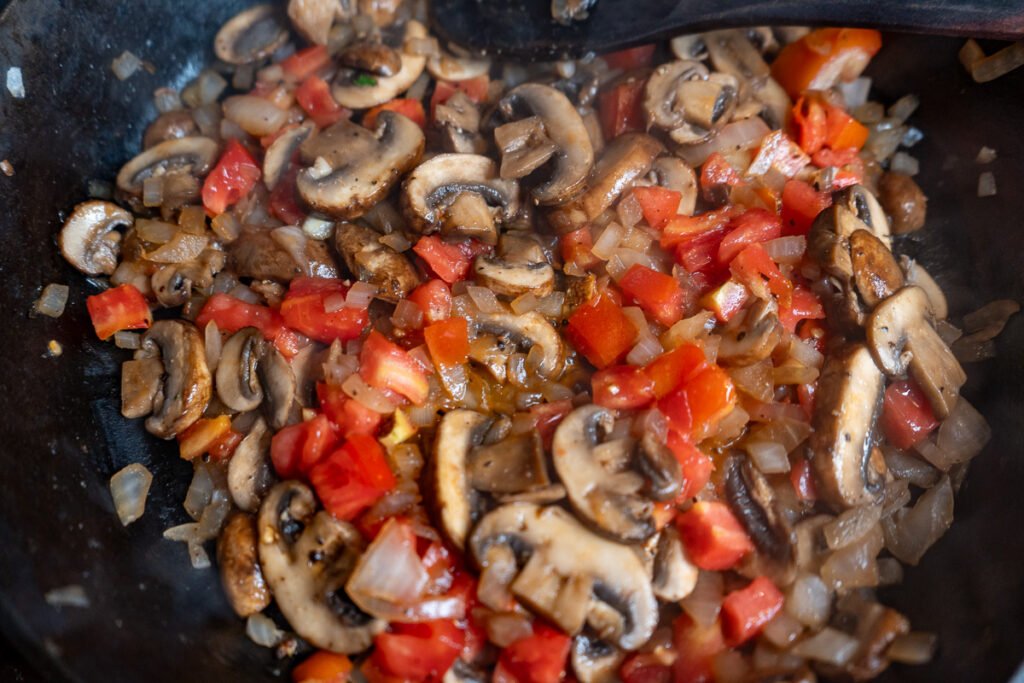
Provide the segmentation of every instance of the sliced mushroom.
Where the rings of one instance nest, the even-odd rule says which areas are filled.
[[[378,289],[378,298],[396,303],[410,293],[420,282],[421,278],[410,260],[403,254],[382,243],[378,232],[362,225],[346,222],[338,225],[334,236],[336,249],[341,254],[350,273],[361,281],[376,285]]]
[[[263,342],[262,334],[256,328],[248,327],[240,330],[231,336],[223,346],[216,372],[216,388],[218,397],[227,407],[239,412],[253,411],[262,402],[264,395],[257,373]]]
[[[288,480],[275,486],[261,505],[258,521],[259,559],[265,579],[281,612],[299,635],[316,647],[348,654],[360,653],[371,645],[374,636],[386,628],[385,622],[374,619],[360,610],[344,593],[344,586],[362,550],[362,537],[352,525],[338,520],[325,511],[317,511],[313,492],[306,485]]]
[[[670,48],[674,56],[679,60],[690,60],[700,62],[709,58],[708,48],[704,40],[704,35],[700,33],[677,36],[670,41]]]
[[[564,357],[561,339],[558,333],[543,315],[534,310],[520,315],[501,313],[480,314],[476,317],[477,330],[503,336],[510,341],[530,349],[537,346],[541,352],[535,369],[540,376],[550,379],[556,377],[562,370]]]
[[[236,15],[222,26],[214,39],[214,51],[219,59],[230,64],[242,65],[252,63],[269,56],[288,40],[288,30],[281,19],[278,6],[271,4],[264,4],[252,7]]]
[[[571,505],[578,514],[597,529],[613,538],[625,541],[639,541],[654,535],[656,528],[653,502],[664,498],[663,493],[678,493],[682,477],[679,463],[669,453],[664,457],[665,448],[651,438],[646,440],[634,462],[635,445],[627,440],[603,442],[614,426],[615,419],[611,411],[590,403],[576,409],[561,422],[555,432],[552,449],[555,469],[566,490]],[[649,446],[655,446],[654,454],[646,452]]]
[[[256,226],[245,226],[238,237],[228,247],[229,268],[238,276],[261,280],[273,280],[286,283],[299,276],[338,277],[337,267],[326,243],[306,237],[300,230],[297,235],[294,231],[276,232],[284,228],[273,229]]]
[[[256,519],[252,514],[236,513],[230,517],[221,531],[217,545],[217,560],[222,585],[229,602],[237,615],[243,618],[260,612],[270,604],[271,594],[261,570],[257,553],[256,532]]]
[[[480,123],[480,112],[477,105],[464,92],[458,91],[445,102],[435,107],[434,124],[442,129],[443,133],[442,145],[447,152],[469,154],[480,154],[487,150],[487,143],[479,133]]]
[[[271,427],[277,430],[291,423],[298,421],[299,404],[297,402],[297,381],[289,363],[273,344],[264,342],[260,351],[260,358],[256,368],[259,382],[265,394],[265,399],[262,405],[263,411]]]
[[[204,412],[211,397],[212,389],[211,376],[206,362],[204,344],[201,336],[192,324],[179,320],[161,320],[154,323],[144,335],[136,358],[159,358],[163,365],[163,381],[153,401],[153,413],[144,423],[149,432],[163,439],[171,439],[193,424]]]
[[[134,223],[133,214],[111,202],[94,200],[78,204],[65,222],[58,239],[63,256],[75,268],[87,275],[113,274],[118,264],[122,237],[119,228],[130,229]]]
[[[519,209],[519,182],[498,178],[497,163],[485,156],[473,154],[440,154],[421,164],[409,175],[402,188],[401,200],[403,213],[413,229],[425,234],[441,230],[445,235],[472,237],[490,245],[497,244],[497,225],[511,219]]]
[[[227,259],[226,254],[219,249],[207,248],[195,259],[181,263],[165,264],[151,275],[151,286],[153,293],[161,304],[168,307],[183,305],[192,295],[194,290],[207,290],[212,285],[215,275],[223,269]]]
[[[347,18],[343,6],[343,0],[289,0],[287,9],[287,13],[297,33],[310,42],[319,45],[327,45],[330,31],[335,19]]]
[[[727,503],[743,526],[759,552],[748,557],[750,573],[764,574],[780,585],[788,585],[794,577],[797,568],[795,551],[797,540],[796,533],[777,502],[775,492],[763,474],[745,456],[733,455],[727,461],[725,467],[725,495]]]
[[[881,240],[886,247],[891,250],[891,232],[889,222],[881,205],[875,196],[868,189],[861,185],[853,185],[835,194],[834,205],[845,207],[861,221],[877,237]]]
[[[657,185],[680,193],[681,197],[677,213],[684,215],[692,215],[695,210],[699,188],[694,170],[682,160],[677,157],[664,155],[657,158],[652,165],[651,173]]]
[[[703,37],[712,64],[716,70],[747,81],[756,81],[769,77],[770,70],[760,52],[752,43],[743,29],[730,29],[705,33]]]
[[[427,60],[424,56],[402,52],[400,56],[400,67],[394,75],[386,76],[373,76],[351,69],[341,69],[332,84],[332,95],[339,104],[350,109],[367,109],[389,101],[409,89],[423,71]],[[427,37],[427,31],[423,25],[414,20],[409,20],[405,30],[405,41]]]
[[[292,162],[296,151],[301,145],[316,130],[311,123],[306,123],[285,132],[268,147],[265,154],[263,164],[263,180],[268,189],[273,190],[284,176]]]
[[[617,137],[610,143],[593,169],[587,182],[587,189],[578,197],[552,211],[549,215],[549,219],[559,232],[569,232],[594,219],[614,204],[624,192],[633,186],[634,182],[649,173],[655,160],[664,150],[662,144],[649,135],[642,133],[627,133]]]
[[[341,64],[364,73],[385,77],[393,76],[402,69],[402,58],[396,50],[380,42],[371,40],[358,40],[346,46],[344,50],[338,55],[338,59]]]
[[[430,74],[439,80],[452,81],[462,81],[472,79],[487,74],[490,69],[491,60],[484,58],[475,58],[466,56],[460,57],[443,51],[439,54],[431,57],[428,61],[426,67]]]
[[[892,232],[896,234],[904,234],[918,230],[924,226],[927,212],[927,199],[920,187],[911,176],[892,172],[887,172],[882,175],[878,186],[880,203],[892,221]]]
[[[882,455],[874,446],[873,432],[880,407],[884,385],[884,378],[867,347],[862,344],[853,344],[828,357],[819,379],[812,422],[814,430],[809,439],[809,452],[821,498],[836,509],[843,509],[876,502],[884,492],[886,469]]]
[[[438,426],[434,444],[433,475],[433,487],[442,529],[450,542],[459,550],[463,550],[473,519],[473,495],[467,471],[467,463],[469,452],[480,443],[490,422],[485,416],[473,411],[460,409],[446,413]]]
[[[122,191],[131,195],[141,195],[145,179],[157,175],[185,172],[196,177],[202,177],[209,171],[216,159],[219,149],[215,141],[207,137],[196,136],[169,140],[160,143],[144,151],[125,164],[119,172],[116,181],[117,187]]]
[[[699,570],[687,557],[677,530],[670,524],[660,532],[653,561],[652,587],[656,597],[665,602],[677,602],[688,596],[694,589],[698,580]]]
[[[643,106],[650,125],[666,130],[673,141],[682,145],[700,142],[708,138],[712,132],[729,121],[738,100],[738,88],[734,78],[719,74],[711,75],[703,64],[694,61],[680,60],[659,66],[648,79],[644,92]]]
[[[880,368],[890,376],[900,376],[909,371],[925,393],[936,416],[941,420],[948,416],[958,400],[960,388],[966,380],[966,375],[956,358],[931,324],[931,311],[926,293],[918,287],[911,286],[904,288],[878,305],[868,322],[867,337],[871,351]]]
[[[784,330],[778,316],[778,307],[774,299],[758,299],[747,311],[740,324],[723,332],[718,357],[722,364],[736,366],[748,366],[769,357],[781,341]]]
[[[902,256],[900,261],[905,277],[906,284],[917,286],[926,292],[930,308],[936,320],[945,320],[948,316],[949,311],[947,299],[940,286],[925,268],[921,264],[906,256]]]
[[[263,498],[273,482],[274,478],[271,468],[270,455],[271,435],[263,418],[257,418],[247,434],[235,449],[228,464],[227,481],[228,489],[236,506],[245,512],[256,512]]]
[[[147,128],[143,138],[143,148],[147,149],[167,140],[179,139],[197,134],[197,127],[191,112],[187,110],[172,110],[164,113],[157,117]]]
[[[372,131],[349,121],[341,121],[307,140],[300,147],[303,162],[310,165],[298,173],[296,183],[299,196],[313,210],[342,219],[352,219],[360,216],[385,197],[401,176],[418,162],[423,152],[425,141],[422,130],[410,119],[386,110],[380,114],[376,130]]]
[[[156,358],[141,358],[143,359],[125,361],[122,365],[121,382],[121,410],[123,417],[131,419],[142,417],[152,412],[154,400],[159,390],[164,370],[161,360]]]
[[[474,267],[477,281],[481,286],[487,287],[497,294],[512,297],[532,292],[537,297],[547,297],[554,290],[554,270],[548,262],[522,263],[515,263],[492,257],[482,255],[477,257]]]
[[[512,503],[498,508],[485,516],[473,531],[468,544],[475,561],[485,572],[488,566],[488,552],[491,548],[505,546],[516,552],[520,572],[511,585],[512,592],[535,612],[553,621],[570,634],[578,633],[585,621],[600,624],[596,635],[626,650],[635,650],[649,639],[658,621],[657,604],[643,562],[631,548],[602,538],[587,530],[567,511],[558,507],[542,507],[529,503]]]
[[[551,173],[547,180],[532,189],[532,197],[537,204],[544,205],[558,204],[568,200],[583,187],[594,162],[594,153],[587,130],[580,115],[566,96],[552,87],[534,83],[527,83],[518,86],[509,92],[498,104],[498,110],[508,121],[537,116],[544,125],[544,130],[554,147]]]
[[[574,637],[570,656],[574,674],[579,683],[614,683],[619,680],[619,669],[625,658],[625,653],[613,646],[585,632]]]
[[[540,434],[535,430],[522,434],[510,436],[494,444],[479,446],[473,449],[468,456],[467,469],[470,484],[476,490],[499,494],[514,494],[548,487],[550,483]]]
[[[849,236],[849,245],[853,275],[853,281],[861,298],[869,308],[872,308],[904,286],[904,276],[893,254],[877,236],[869,230],[858,230]]]
[[[498,126],[494,131],[495,142],[500,150],[502,159],[500,172],[501,178],[512,179],[524,178],[543,166],[554,157],[558,150],[557,146],[548,135],[544,121],[538,116],[529,116],[518,120]]]

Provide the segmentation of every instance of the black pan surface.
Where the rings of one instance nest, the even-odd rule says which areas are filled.
[[[181,505],[190,471],[171,444],[161,443],[118,415],[119,364],[128,354],[94,339],[83,302],[96,288],[62,261],[53,241],[65,214],[86,195],[89,178],[109,179],[137,151],[144,125],[156,115],[149,93],[161,85],[183,86],[211,56],[210,44],[217,27],[247,2],[224,1],[14,0],[0,18],[0,88],[9,66],[21,67],[28,96],[18,100],[0,89],[0,159],[10,159],[16,176],[0,176],[0,506],[0,627],[52,681],[270,681],[279,668],[269,653],[251,644],[222,596],[214,570],[192,571],[184,546],[161,539],[162,529],[187,520]],[[912,152],[921,160],[920,182],[930,198],[928,228],[899,245],[938,273],[955,312],[963,313],[997,296],[1024,300],[1024,136],[1024,69],[984,86],[973,84],[956,61],[959,40],[891,35],[872,68],[881,99],[889,102],[907,91],[919,94],[923,106],[912,120],[927,136]],[[957,500],[956,524],[919,567],[907,571],[905,585],[886,596],[920,628],[940,634],[939,658],[928,667],[894,667],[883,680],[913,682],[1008,681],[1024,654],[1024,388],[1024,319],[1016,318],[998,341],[999,358],[968,368],[971,377],[966,393],[991,421],[995,439],[975,463]],[[126,530],[116,519],[106,484],[112,472],[138,460],[156,475],[145,516]],[[49,281],[72,285],[68,312],[58,320],[28,318],[32,302]],[[43,593],[68,584],[83,585],[92,603],[88,609],[49,607]],[[110,71],[110,61],[127,48],[156,67],[119,82]],[[977,176],[982,169],[995,172],[1000,192],[996,197],[976,198]],[[973,161],[982,144],[998,149],[999,159],[983,169]],[[45,352],[51,338],[63,344],[64,354],[54,359]]]

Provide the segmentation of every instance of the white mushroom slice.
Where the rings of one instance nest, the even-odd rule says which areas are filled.
[[[154,323],[143,337],[137,358],[160,358],[164,367],[164,379],[153,401],[153,414],[144,423],[149,432],[163,439],[171,439],[193,424],[204,412],[212,395],[212,384],[211,375],[207,365],[202,337],[191,323],[178,320],[161,320]]]
[[[280,18],[278,6],[271,4],[262,4],[250,8],[236,15],[222,26],[214,40],[214,50],[217,57],[226,63],[239,65],[255,62],[270,55],[288,40],[288,30]]]
[[[467,472],[467,460],[470,450],[478,445],[489,422],[485,416],[471,410],[455,410],[447,413],[438,426],[434,444],[433,475],[434,490],[442,529],[450,542],[459,550],[463,550],[472,521],[473,492],[470,487]]]
[[[121,244],[121,234],[115,230],[122,228],[126,230],[132,227],[134,222],[133,214],[111,202],[94,200],[78,204],[65,222],[58,239],[62,253],[67,261],[78,270],[87,275],[113,274],[116,268]]]
[[[317,511],[313,492],[303,483],[288,481],[274,486],[261,506],[258,518],[258,550],[261,568],[278,607],[299,636],[318,648],[349,654],[357,653],[369,648],[375,635],[385,630],[387,624],[362,612],[345,593],[344,586],[362,550],[362,536],[352,525],[338,520],[325,511]]]
[[[552,170],[548,180],[533,188],[532,195],[535,202],[541,205],[558,204],[568,200],[583,187],[594,162],[594,150],[586,127],[571,101],[561,92],[549,86],[535,83],[527,83],[516,87],[499,102],[498,109],[508,121],[537,116],[543,123],[546,135],[555,146]]]
[[[631,547],[607,540],[587,530],[567,511],[558,507],[543,507],[529,503],[511,503],[498,508],[485,516],[476,527],[469,539],[469,548],[476,563],[486,572],[488,564],[488,551],[493,547],[508,546],[527,558],[512,585],[513,592],[534,610],[564,626],[568,615],[578,619],[578,611],[588,623],[605,626],[597,635],[625,650],[635,650],[648,641],[658,621],[657,603],[643,561]],[[530,575],[536,581],[524,581],[523,573]],[[556,606],[566,609],[557,613],[551,610]]]
[[[650,125],[667,131],[672,139],[679,144],[690,144],[700,142],[709,137],[714,130],[729,122],[738,100],[738,86],[729,78],[723,78],[724,74],[715,74],[714,79],[703,64],[690,60],[682,60],[660,65],[650,77],[645,85],[643,106]]]
[[[677,602],[688,596],[695,588],[700,570],[686,557],[685,550],[678,533],[674,526],[670,524],[660,532],[653,562],[652,588],[657,598],[665,602]]]
[[[247,434],[239,444],[232,455],[228,465],[227,481],[228,489],[236,506],[240,509],[249,512],[256,512],[263,497],[269,489],[274,477],[271,469],[270,456],[271,435],[264,420],[258,417]]]
[[[708,48],[704,40],[703,34],[690,34],[678,36],[670,40],[670,48],[674,56],[680,60],[691,60],[699,62],[703,61],[709,57]]]
[[[821,499],[839,510],[875,502],[884,492],[886,468],[881,452],[874,447],[873,434],[883,395],[884,378],[867,347],[862,344],[854,344],[827,358],[819,380],[812,423],[814,429],[809,441],[809,451]]]
[[[875,236],[879,238],[888,249],[892,249],[890,223],[883,208],[874,194],[862,185],[854,185],[843,190],[836,195],[834,204],[838,206],[844,206],[860,220]]]
[[[683,215],[694,215],[699,188],[694,170],[681,159],[669,155],[659,156],[652,165],[651,172],[657,185],[680,193],[681,197],[677,213]]]
[[[350,109],[367,109],[389,101],[409,89],[423,71],[427,61],[426,57],[402,52],[401,57],[401,68],[393,76],[368,76],[353,70],[341,70],[332,85],[332,95],[339,104]],[[422,24],[414,20],[410,20],[406,27],[404,40],[427,37],[427,31]],[[372,84],[359,84],[368,79],[373,80]]]
[[[550,379],[556,377],[562,370],[564,356],[561,339],[558,333],[543,315],[534,310],[520,315],[501,313],[481,314],[476,317],[477,329],[481,331],[498,335],[506,335],[512,341],[528,348],[539,347],[542,353],[536,370],[539,375]]]
[[[127,193],[137,195],[142,193],[144,180],[155,175],[166,174],[179,171],[185,171],[197,178],[204,176],[210,169],[215,161],[219,150],[217,143],[210,138],[195,136],[164,141],[144,151],[125,164],[119,172],[116,181],[118,188]]]
[[[443,51],[440,55],[433,56],[428,60],[426,68],[436,79],[448,81],[460,81],[473,79],[488,73],[490,68],[490,60],[485,58],[459,57]]]
[[[384,198],[400,177],[417,163],[423,152],[425,141],[423,133],[417,124],[401,115],[386,111],[379,116],[376,131],[371,131],[350,121],[341,121],[304,142],[300,149],[304,162],[311,166],[299,172],[296,182],[299,197],[313,210],[338,218],[349,219],[359,217]]]
[[[297,33],[310,42],[319,45],[327,45],[330,30],[336,18],[345,18],[345,13],[342,0],[289,0],[287,9],[287,13]]]
[[[536,297],[547,297],[554,289],[554,270],[551,265],[545,262],[529,263],[514,263],[482,255],[477,257],[474,267],[477,281],[480,285],[487,287],[497,294],[513,297],[532,292]]]
[[[386,77],[395,75],[402,68],[402,62],[400,54],[392,48],[378,41],[372,40],[358,40],[346,46],[344,50],[338,55],[338,60],[344,65],[369,74]]]
[[[868,320],[867,339],[878,366],[889,376],[899,376],[909,371],[925,393],[936,416],[942,420],[949,415],[958,400],[960,388],[966,380],[966,374],[950,349],[935,330],[930,321],[932,316],[927,295],[920,287],[911,286],[904,288],[880,304]]]
[[[238,412],[245,412],[253,410],[259,406],[263,399],[264,393],[258,377],[257,369],[262,350],[263,335],[255,328],[250,327],[241,329],[230,337],[223,347],[216,371],[216,385],[217,395],[226,406]]]
[[[570,655],[573,672],[579,683],[614,683],[619,680],[619,669],[625,658],[625,653],[611,645],[586,633],[582,633],[574,638]]]
[[[266,150],[263,163],[263,180],[268,189],[273,190],[276,186],[292,161],[295,152],[299,147],[315,130],[313,124],[308,122],[298,127],[287,131],[278,137]]]

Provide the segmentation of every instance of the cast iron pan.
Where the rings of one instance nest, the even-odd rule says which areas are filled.
[[[62,261],[53,240],[65,214],[86,195],[88,178],[108,179],[137,151],[144,125],[156,115],[149,94],[160,85],[182,86],[207,62],[215,29],[246,2],[181,0],[14,0],[0,19],[0,83],[9,66],[21,66],[28,96],[19,101],[0,89],[0,157],[11,160],[17,175],[0,178],[0,621],[5,632],[52,681],[269,681],[280,668],[267,652],[252,645],[225,601],[213,570],[192,571],[183,545],[161,540],[162,529],[187,520],[181,504],[191,472],[171,444],[161,443],[119,416],[119,365],[128,353],[97,342],[89,326],[83,299],[96,288]],[[878,91],[887,102],[908,91],[919,94],[923,105],[913,120],[928,136],[913,151],[921,160],[920,182],[930,197],[928,227],[899,246],[939,272],[954,311],[963,312],[996,296],[1024,300],[1024,203],[1023,70],[983,87],[970,82],[955,58],[959,40],[891,35],[873,67]],[[893,667],[884,681],[1009,681],[1024,652],[1024,419],[1024,319],[1017,317],[999,340],[999,358],[971,367],[967,394],[991,421],[995,439],[975,463],[958,498],[955,526],[917,569],[908,569],[904,587],[885,596],[922,630],[938,632],[942,648],[930,667]],[[110,474],[136,460],[147,465],[156,478],[144,518],[125,530],[115,518],[107,486]],[[27,313],[43,284],[65,282],[73,289],[68,311],[58,320],[29,318]],[[71,584],[83,585],[92,603],[88,609],[50,607],[42,597],[47,590]],[[156,69],[119,82],[110,71],[110,61],[126,49],[152,63]],[[995,198],[976,198],[977,174],[993,170],[1001,191]],[[983,170],[973,160],[982,144],[998,149],[998,160]],[[64,345],[59,359],[45,354],[51,338]]]

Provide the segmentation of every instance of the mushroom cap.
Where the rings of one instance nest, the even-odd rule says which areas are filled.
[[[338,273],[334,258],[327,244],[323,241],[310,238],[293,225],[274,229],[247,224],[237,238],[227,246],[227,251],[231,270],[238,276],[252,278],[256,280],[275,280],[281,282],[288,282],[301,275],[320,277],[337,277]]]
[[[378,41],[370,40],[358,40],[349,44],[345,48],[338,56],[339,61],[344,65],[363,72],[386,77],[392,76],[399,72],[402,66],[402,58],[396,50]]]
[[[487,417],[474,411],[461,409],[448,412],[439,423],[434,443],[433,476],[434,492],[442,529],[449,540],[457,549],[463,550],[472,520],[472,493],[467,472],[467,461],[470,450],[479,443],[483,431],[490,422]]]
[[[476,317],[476,324],[479,331],[508,335],[515,342],[529,347],[538,346],[543,354],[540,362],[536,369],[538,375],[550,379],[555,377],[562,371],[564,356],[561,338],[549,321],[542,315],[534,310],[523,314],[497,313],[481,314]]]
[[[331,28],[336,18],[346,20],[350,18],[346,11],[347,3],[343,6],[341,0],[289,0],[287,10],[288,16],[297,33],[311,43],[319,45],[327,45]]]
[[[487,514],[474,529],[468,543],[472,556],[479,566],[486,568],[488,550],[494,546],[508,546],[521,556],[527,554],[527,563],[535,563],[549,577],[556,577],[564,583],[563,590],[572,590],[574,583],[582,580],[590,583],[589,598],[585,594],[576,604],[583,608],[588,618],[607,615],[612,616],[617,626],[599,635],[626,650],[635,650],[647,642],[655,629],[658,619],[658,608],[644,564],[637,553],[631,547],[607,540],[586,529],[566,510],[553,506],[543,507],[530,503],[509,503]]]
[[[680,193],[681,197],[677,212],[682,215],[692,215],[695,210],[699,187],[694,170],[681,159],[675,156],[667,154],[659,157],[653,162],[651,171],[658,185]]]
[[[304,162],[315,165],[303,169],[297,176],[296,185],[299,196],[312,209],[336,218],[353,219],[362,215],[385,197],[400,177],[418,162],[423,152],[425,140],[422,130],[410,119],[390,111],[384,111],[379,116],[376,130],[372,131],[345,119],[305,141],[300,148]],[[322,158],[328,169],[323,175],[317,167]]]
[[[548,136],[557,148],[554,157],[554,166],[548,180],[533,188],[532,195],[535,202],[541,205],[558,204],[568,200],[584,186],[587,176],[594,164],[594,151],[586,126],[570,100],[561,92],[550,86],[527,82],[511,90],[498,104],[498,109],[510,119],[524,117],[515,115],[518,110],[525,110],[525,116],[538,116],[543,122]]]
[[[325,511],[317,511],[313,492],[304,484],[294,481],[278,483],[270,492],[259,509],[257,534],[259,557],[263,573],[278,607],[296,633],[316,647],[340,653],[353,654],[368,649],[374,636],[386,629],[387,623],[375,619],[359,610],[344,592],[344,586],[362,550],[362,537],[352,525],[338,520]]]
[[[827,358],[819,380],[812,423],[813,431],[809,440],[809,453],[822,499],[834,508],[843,509],[874,502],[883,494],[886,470],[884,461],[874,446],[873,432],[880,409],[884,386],[884,378],[866,345],[858,343],[847,346]]]
[[[67,261],[78,270],[87,275],[113,274],[117,266],[118,257],[120,253],[120,235],[112,232],[118,228],[130,229],[134,223],[133,214],[111,202],[94,200],[78,204],[65,222],[58,239],[62,253]]]
[[[352,109],[367,109],[391,100],[410,88],[423,71],[427,61],[427,57],[401,52],[401,68],[394,75],[375,77],[374,85],[360,85],[353,80],[354,71],[342,70],[334,80],[331,91],[334,98],[340,105]],[[427,29],[419,21],[411,20],[406,24],[405,41],[416,38],[423,38],[427,36]]]
[[[671,523],[660,532],[653,561],[652,587],[656,597],[665,602],[677,602],[688,596],[694,589],[698,580],[699,570],[688,558],[677,529]]]
[[[643,107],[648,119],[649,124],[666,130],[673,130],[686,124],[685,102],[681,102],[679,89],[682,83],[690,81],[706,81],[709,74],[707,67],[700,62],[686,59],[662,64],[652,72],[644,88]]]
[[[184,321],[167,319],[156,321],[143,336],[140,350],[142,357],[160,357],[164,367],[164,381],[154,400],[154,413],[145,422],[146,429],[160,438],[169,439],[184,431],[203,415],[212,394],[211,375],[207,365],[203,340],[193,324]]]
[[[336,227],[334,235],[335,247],[342,256],[350,273],[359,280],[378,286],[378,298],[396,303],[414,289],[421,281],[420,275],[408,257],[381,242],[379,232],[360,224],[344,222]]]
[[[241,12],[225,23],[218,32],[214,40],[214,50],[217,57],[224,62],[239,65],[255,62],[270,55],[288,40],[288,31],[280,15],[278,6],[274,4],[262,4],[250,8]]]
[[[201,136],[192,136],[164,141],[144,151],[125,164],[120,170],[116,179],[117,187],[124,192],[135,195],[141,194],[144,180],[154,175],[186,170],[195,177],[202,177],[210,170],[217,158],[219,147],[214,140]]]

